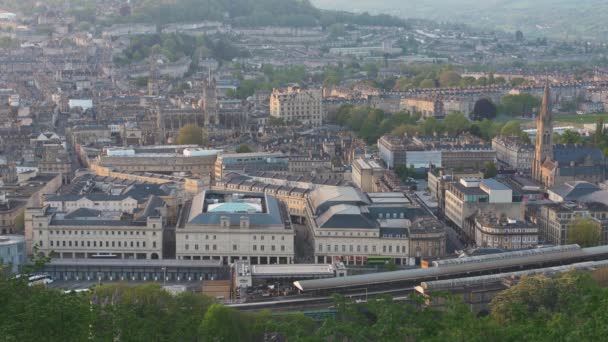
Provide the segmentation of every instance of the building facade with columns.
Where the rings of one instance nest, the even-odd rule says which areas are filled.
[[[287,208],[273,196],[264,193],[211,190],[207,190],[196,196],[183,210],[176,229],[176,258],[182,260],[221,260],[225,263],[231,263],[237,260],[248,260],[252,264],[290,264],[294,262],[294,232]]]

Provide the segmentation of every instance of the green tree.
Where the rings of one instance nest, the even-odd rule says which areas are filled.
[[[199,145],[201,146],[206,144],[205,137],[204,133],[202,128],[194,124],[189,124],[182,127],[179,131],[178,135],[176,139],[176,143],[180,145]]]
[[[473,111],[471,117],[472,120],[479,121],[486,119],[492,120],[492,119],[496,118],[497,112],[497,108],[495,104],[490,100],[486,98],[482,98],[475,103]]]
[[[529,94],[520,94],[516,95],[507,95],[503,97],[501,102],[500,111],[501,112],[507,115],[513,116],[517,116],[528,115],[532,113],[534,109],[539,107],[541,102],[540,99]]]
[[[559,134],[555,134],[554,139],[555,143],[560,144],[580,144],[584,143],[584,140],[580,133],[575,131],[569,130],[567,130],[563,132],[565,133]]]
[[[421,123],[420,128],[421,134],[429,136],[435,134],[435,133],[439,135],[443,133],[445,129],[443,123],[438,120],[434,117],[428,117]]]
[[[436,86],[435,80],[431,79],[423,79],[425,80],[421,81],[419,87],[422,88],[435,88]]]
[[[577,218],[571,222],[568,228],[567,240],[569,244],[578,244],[583,247],[593,247],[599,245],[601,242],[601,234],[602,229],[599,223],[589,218]]]
[[[494,162],[490,161],[488,162],[486,162],[484,169],[484,177],[485,179],[492,178],[496,177],[498,173],[497,168]]]
[[[236,153],[250,153],[254,151],[248,146],[250,145],[244,144],[240,144],[236,149]]]
[[[451,113],[446,116],[443,123],[448,133],[453,136],[456,136],[468,130],[470,126],[470,122],[464,114],[460,113]]]
[[[500,135],[505,136],[521,136],[523,132],[520,123],[517,121],[509,121],[504,125],[500,131]]]
[[[213,304],[206,312],[200,326],[200,333],[206,341],[228,342],[235,341],[249,341],[253,339],[247,328],[247,323],[243,315],[237,311],[219,304]]]
[[[461,80],[461,76],[456,72],[451,70],[447,70],[447,71],[442,72],[439,77],[439,82],[442,88],[443,87],[453,87],[459,85],[459,84]]]

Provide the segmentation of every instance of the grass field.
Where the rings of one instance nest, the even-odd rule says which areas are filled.
[[[595,123],[601,118],[606,122],[608,122],[608,113],[603,113],[599,114],[589,114],[579,115],[575,114],[563,115],[554,115],[554,122],[564,123],[581,124],[586,124]]]

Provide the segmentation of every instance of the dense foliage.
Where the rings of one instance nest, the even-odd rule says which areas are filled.
[[[317,322],[300,313],[286,313],[265,311],[254,313],[243,313],[215,303],[206,296],[190,293],[171,295],[156,284],[129,286],[125,284],[97,286],[89,293],[68,293],[40,287],[28,287],[23,280],[11,279],[5,274],[0,276],[0,332],[2,341],[213,341],[260,341],[273,337],[290,341],[475,341],[533,340],[538,341],[567,340],[602,340],[608,330],[606,306],[608,302],[608,290],[600,287],[589,275],[581,273],[565,273],[556,278],[528,277],[495,297],[490,306],[490,315],[478,317],[457,297],[431,293],[431,297],[445,303],[442,309],[424,305],[423,299],[413,295],[408,302],[393,302],[390,297],[374,298],[365,303],[357,303],[340,296],[335,296],[335,313]]]
[[[173,33],[145,35],[132,36],[128,46],[120,56],[115,57],[115,62],[121,65],[139,62],[150,56],[163,56],[170,61],[175,61],[183,57],[195,58],[200,56],[205,57],[211,57],[221,61],[229,61],[235,58],[248,56],[248,52],[240,49],[231,43],[229,39],[221,35],[211,38],[204,36],[193,36],[185,34]]]
[[[200,146],[206,144],[206,138],[205,134],[204,129],[194,124],[187,124],[182,127],[179,131],[176,139],[176,143],[180,145],[198,145]]]
[[[399,136],[406,134],[412,135],[417,134],[426,136],[435,135],[444,135],[455,136],[467,132],[489,141],[499,134],[519,137],[529,143],[529,138],[516,120],[505,123],[485,119],[481,121],[470,121],[463,113],[452,113],[447,115],[441,120],[431,116],[423,120],[418,113],[401,112],[394,114],[387,113],[378,109],[349,105],[344,105],[335,112],[328,115],[328,121],[348,128],[352,130],[369,144],[374,144],[380,136],[388,133]]]

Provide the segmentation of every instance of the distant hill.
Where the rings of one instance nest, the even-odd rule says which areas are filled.
[[[368,15],[359,15],[338,11],[319,10],[307,0],[142,0],[138,1],[133,0],[133,15],[126,20],[133,22],[147,22],[161,24],[180,22],[208,20],[227,21],[237,26],[288,26],[292,27],[329,26],[336,23],[372,25],[406,26],[405,20],[387,15],[372,16]]]
[[[327,9],[338,9],[361,12],[366,11],[373,13],[388,13],[405,18],[421,18],[439,21],[447,21],[468,24],[475,27],[511,31],[522,30],[525,35],[534,37],[545,36],[567,39],[576,39],[608,41],[608,26],[606,22],[608,18],[608,1],[604,0],[311,0],[316,7]]]

